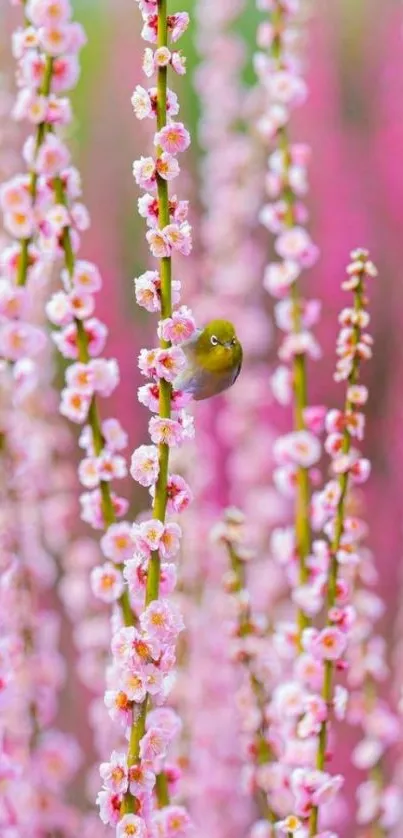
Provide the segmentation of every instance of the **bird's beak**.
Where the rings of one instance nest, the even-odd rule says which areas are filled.
[[[225,348],[231,348],[232,345],[232,341],[227,341],[229,342],[224,342],[223,345]]]

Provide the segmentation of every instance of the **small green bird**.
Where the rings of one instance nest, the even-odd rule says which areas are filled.
[[[220,319],[216,319],[209,322],[202,330],[198,330],[190,339],[181,345],[188,361],[187,365],[174,382],[174,388],[191,394],[195,400],[201,400],[209,398],[218,394],[232,386],[238,377],[241,370],[243,354],[242,347],[236,335],[235,328],[231,322]]]

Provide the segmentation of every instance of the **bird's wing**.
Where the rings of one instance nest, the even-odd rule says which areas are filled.
[[[173,383],[174,389],[181,390],[192,394],[193,395],[199,384],[199,374],[195,362],[195,346],[202,331],[201,328],[194,333],[190,339],[180,344],[180,347],[183,351],[187,361],[187,365],[177,377]]]
[[[233,381],[232,383],[234,384],[239,376],[242,368],[243,358],[243,352],[241,347],[241,353],[239,363],[235,371]]]
[[[233,383],[234,384],[239,376],[241,371],[242,365],[242,359],[235,370],[235,371],[232,384]]]
[[[202,332],[202,329],[197,329],[192,337],[180,344],[180,347],[183,351],[188,360],[191,361],[194,359],[194,352],[195,346]]]

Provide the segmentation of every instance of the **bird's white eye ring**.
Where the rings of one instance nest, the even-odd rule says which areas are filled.
[[[211,338],[211,344],[215,346],[217,345],[219,341],[215,335],[212,335]]]
[[[238,342],[237,341],[236,337],[234,337],[231,342],[233,346],[234,345]]]

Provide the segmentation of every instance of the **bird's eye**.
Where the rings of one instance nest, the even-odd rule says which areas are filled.
[[[212,335],[211,338],[211,344],[215,346],[217,345],[219,341],[215,335]]]
[[[236,337],[234,337],[231,342],[233,346],[234,345],[238,342],[237,341]]]

